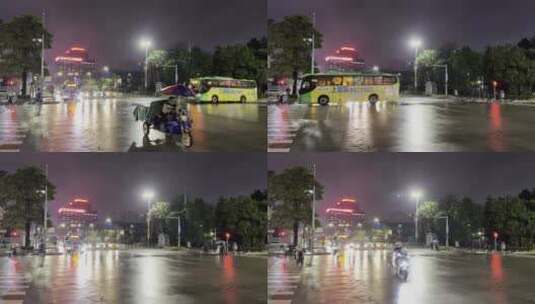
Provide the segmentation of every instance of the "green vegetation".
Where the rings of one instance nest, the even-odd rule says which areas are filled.
[[[282,228],[288,228],[293,230],[293,245],[298,244],[298,235],[300,224],[311,225],[312,203],[312,196],[310,192],[315,183],[316,194],[315,194],[316,200],[321,200],[323,193],[323,186],[315,180],[313,175],[307,168],[301,167],[295,167],[284,170],[280,175],[271,171],[268,175],[269,200],[272,213],[270,219],[270,226]]]
[[[322,34],[314,28],[312,23],[309,17],[297,15],[285,17],[282,21],[276,22],[272,20],[268,20],[268,49],[270,64],[269,75],[273,75],[289,77],[293,78],[293,94],[295,95],[297,91],[297,80],[300,73],[309,72],[311,69],[311,40],[314,35],[314,45],[317,50],[322,47]]]
[[[14,173],[0,172],[0,207],[4,212],[1,223],[4,228],[17,229],[25,229],[25,247],[30,249],[31,243],[31,235],[30,233],[32,224],[42,225],[43,217],[45,196],[44,189],[47,184],[47,196],[49,200],[53,200],[56,192],[55,186],[48,181],[42,169],[35,167],[28,167],[17,169]]]
[[[0,19],[0,71],[4,73],[21,75],[22,83],[22,93],[26,92],[27,83],[26,81],[29,72],[36,74],[40,73],[41,59],[41,42],[36,39],[41,39],[44,30],[40,18],[29,15],[24,15],[19,17],[15,17],[5,24]],[[52,41],[53,35],[47,31],[44,32],[45,40],[45,48],[50,49],[52,45]]]

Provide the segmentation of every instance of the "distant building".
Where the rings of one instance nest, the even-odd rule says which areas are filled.
[[[77,198],[58,209],[60,224],[59,228],[63,233],[65,235],[71,235],[82,236],[89,228],[93,228],[98,218],[98,214],[89,201],[85,199]]]
[[[331,55],[325,57],[325,62],[328,72],[353,72],[362,70],[364,68],[365,64],[364,60],[360,58],[359,54],[354,47],[343,46],[336,50],[335,54]]]
[[[356,228],[358,224],[363,222],[365,214],[358,205],[356,200],[348,198],[344,198],[336,202],[334,206],[326,209],[328,227],[331,228],[331,231],[337,234],[348,234]]]
[[[63,55],[55,57],[55,62],[57,66],[58,70],[55,76],[58,80],[66,86],[74,87],[74,86],[78,87],[81,83],[83,79],[94,77],[95,71],[95,60],[90,58],[86,49],[79,47],[70,47]]]

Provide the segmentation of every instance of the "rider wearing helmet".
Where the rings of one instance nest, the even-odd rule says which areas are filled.
[[[395,268],[397,266],[399,258],[401,257],[405,257],[407,256],[407,252],[406,251],[403,247],[401,243],[402,242],[396,242],[394,245],[392,256],[392,264]]]

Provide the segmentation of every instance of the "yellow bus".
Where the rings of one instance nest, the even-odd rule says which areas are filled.
[[[210,102],[214,103],[225,102],[239,102],[243,103],[248,102],[257,102],[257,85],[254,80],[238,79],[223,77],[203,77],[201,78],[197,78],[190,81],[197,93],[196,97],[198,102]]]
[[[316,74],[306,75],[302,77],[299,93],[299,103],[306,103],[327,105],[331,102],[340,103],[355,101],[369,101],[372,105],[379,101],[399,101],[399,79],[398,75],[392,74],[376,73],[372,74],[360,73],[345,73],[335,74],[329,73],[327,74]]]

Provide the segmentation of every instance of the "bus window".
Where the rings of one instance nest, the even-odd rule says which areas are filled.
[[[383,85],[383,77],[381,76],[376,76],[374,77],[373,78],[373,84],[376,85]]]
[[[320,86],[330,86],[334,85],[333,82],[333,78],[331,77],[319,77],[317,81],[317,85]]]
[[[305,78],[302,80],[301,87],[299,93],[300,94],[304,94],[314,90],[318,82],[318,80],[313,78]]]
[[[374,77],[370,76],[366,76],[364,77],[363,78],[363,85],[373,85],[374,83]]]
[[[340,76],[336,77],[333,77],[332,80],[332,84],[336,86],[338,86],[342,85],[342,77],[338,77]]]
[[[397,83],[397,77],[393,76],[383,76],[383,84],[386,85],[391,85]]]
[[[345,76],[343,77],[343,81],[342,85],[345,86],[353,86],[354,84],[353,77],[351,76]]]

